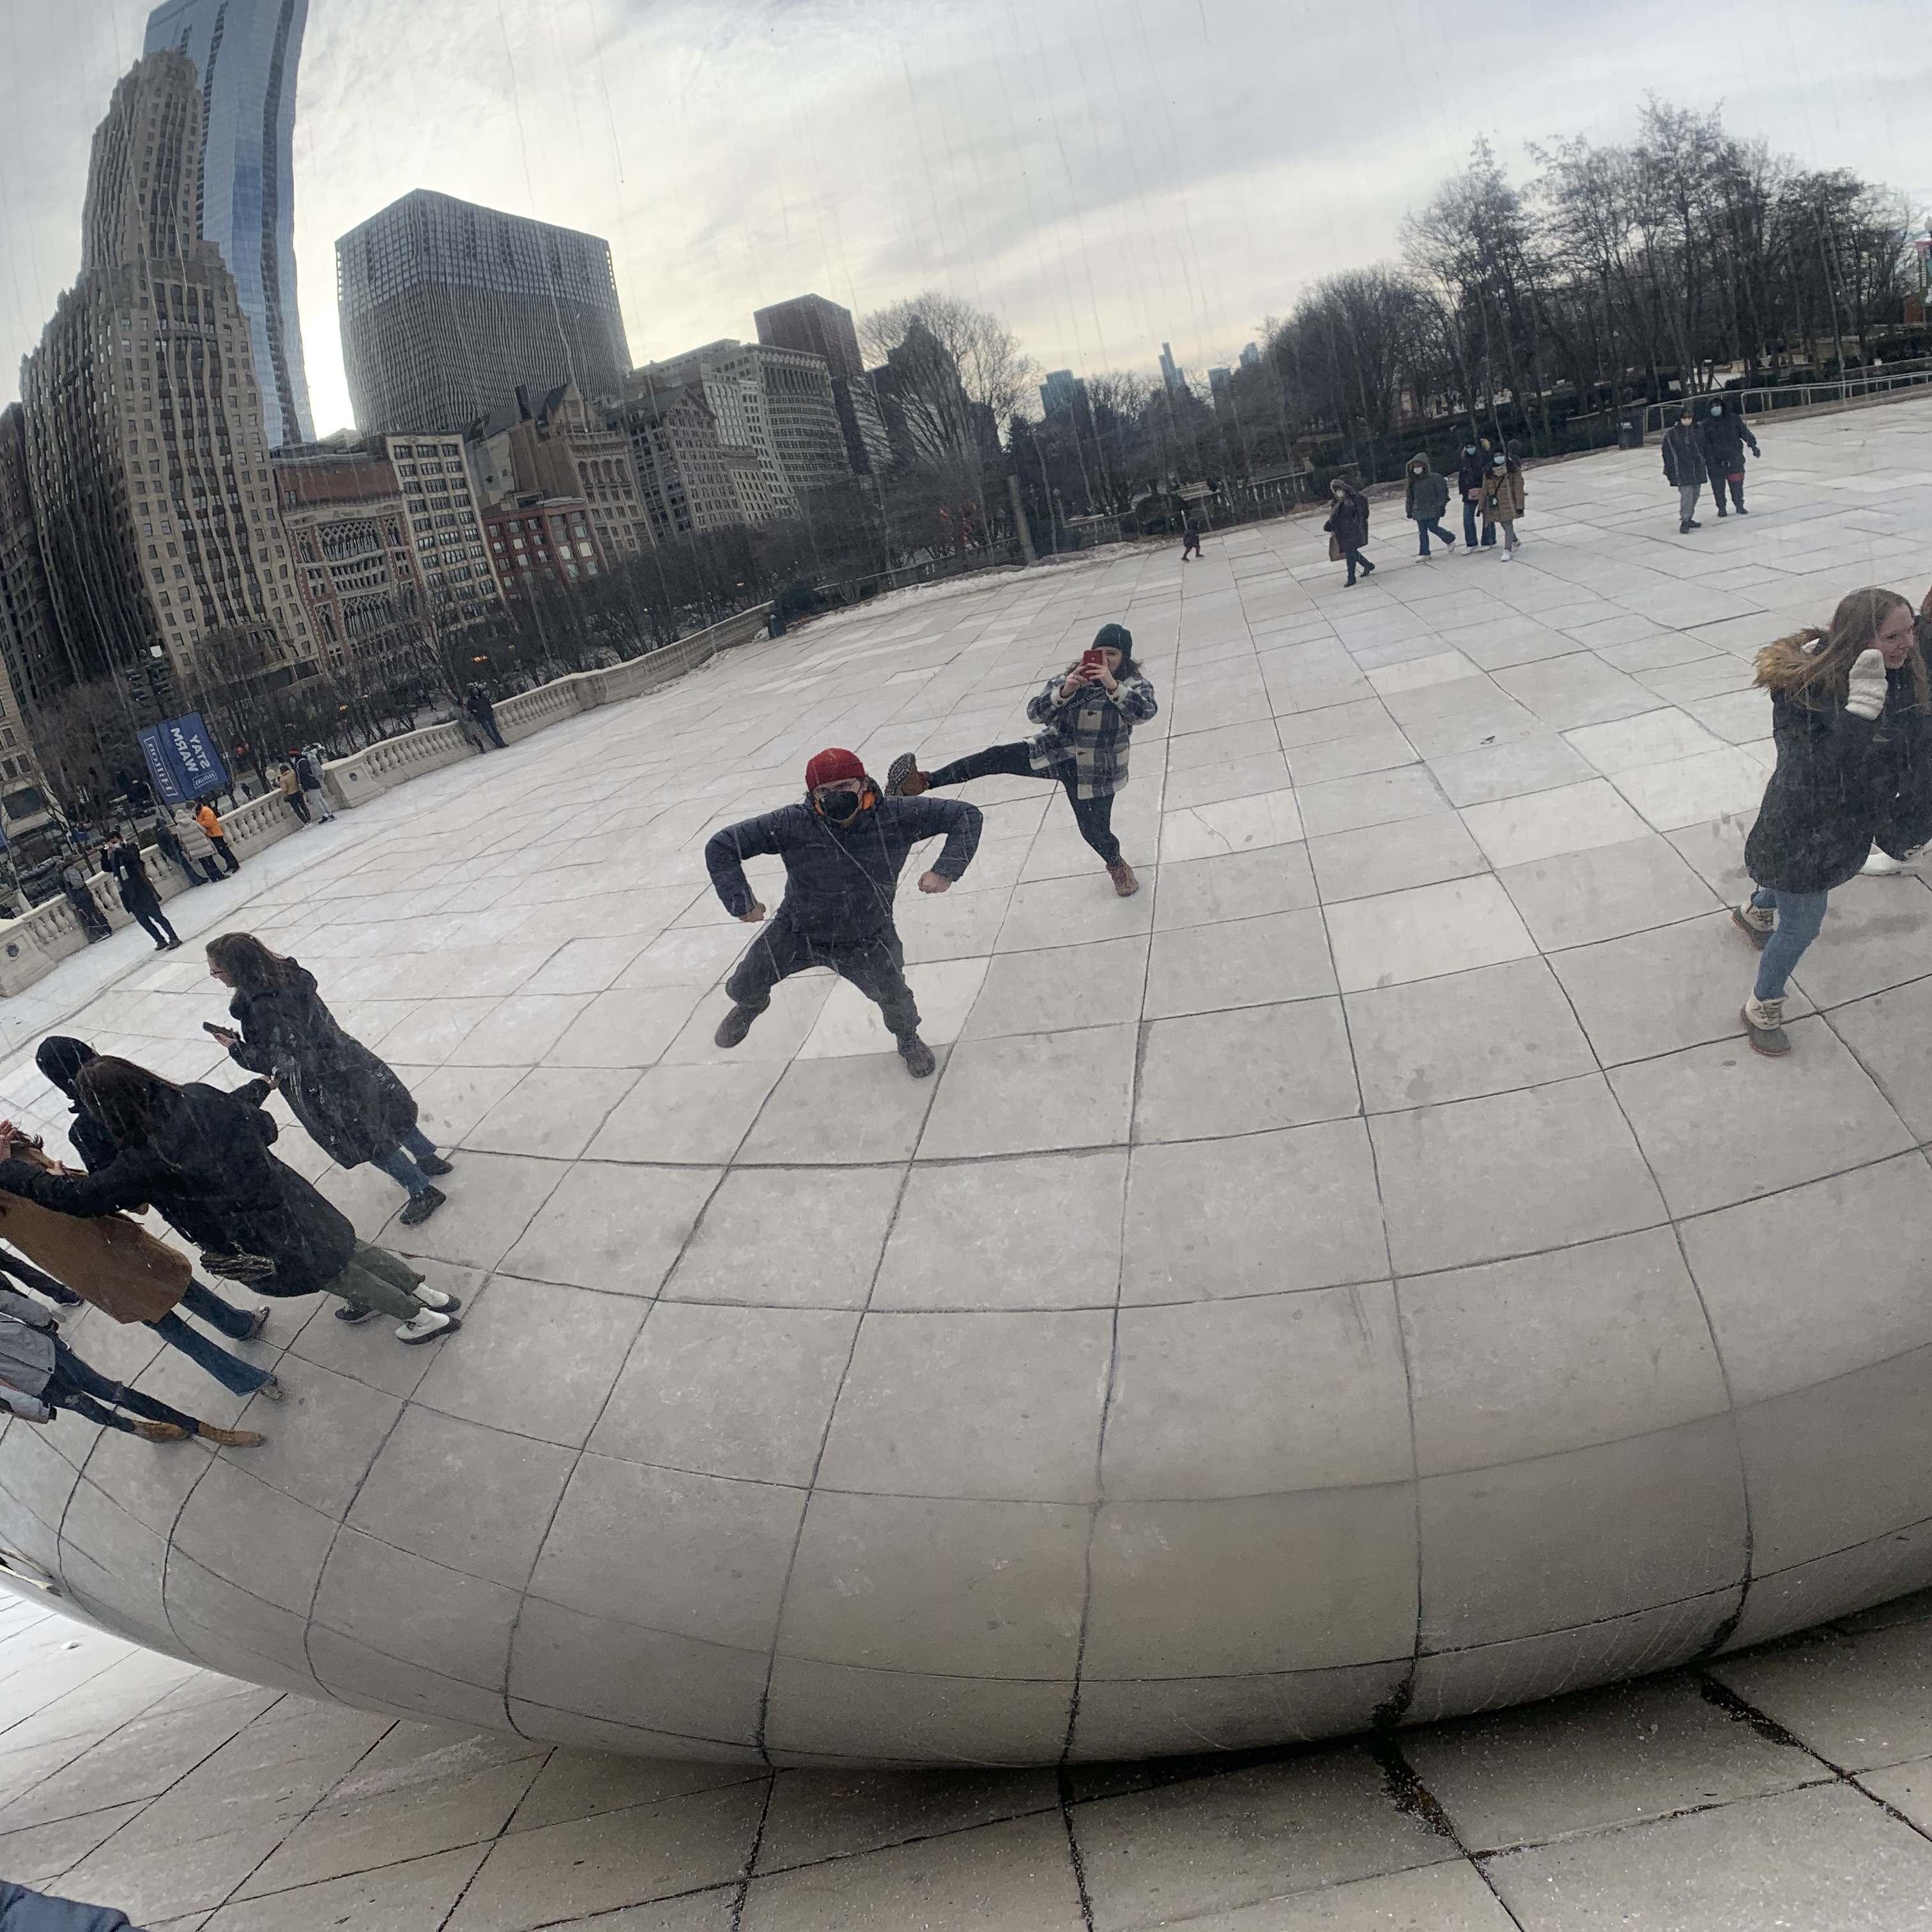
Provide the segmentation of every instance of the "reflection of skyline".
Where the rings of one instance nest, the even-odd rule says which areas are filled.
[[[1727,122],[1824,164],[1851,166],[1911,192],[1917,151],[1906,134],[1925,57],[1904,0],[1860,7],[1856,35],[1830,31],[1837,0],[1781,26],[1759,8],[1726,4],[1682,16],[1643,4],[1611,45],[1576,33],[1572,7],[1507,10],[1477,29],[1402,4],[1299,20],[1288,34],[1262,0],[1152,0],[1105,34],[1087,0],[1054,0],[950,19],[887,0],[867,8],[745,8],[721,28],[718,6],[641,9],[602,0],[566,10],[506,0],[500,32],[448,0],[331,0],[310,19],[295,135],[296,241],[318,429],[348,420],[334,304],[335,238],[410,188],[428,187],[609,238],[639,359],[749,328],[754,308],[814,287],[861,314],[934,284],[1003,313],[1043,368],[1154,368],[1163,338],[1191,370],[1226,362],[1315,275],[1394,253],[1398,222],[1486,131],[1520,176],[1522,141],[1572,131],[1620,137],[1650,87],[1702,106],[1722,94]],[[3,0],[19,58],[0,83],[0,116],[18,130],[3,154],[11,272],[0,280],[0,358],[10,370],[74,273],[86,134],[140,41],[141,0],[79,0],[64,10]],[[1667,32],[1672,68],[1660,82],[1651,53]]]

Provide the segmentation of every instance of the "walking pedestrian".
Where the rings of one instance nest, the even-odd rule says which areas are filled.
[[[1420,557],[1426,560],[1431,555],[1430,540],[1432,532],[1453,553],[1456,541],[1453,534],[1443,527],[1440,520],[1448,506],[1449,485],[1447,478],[1434,472],[1426,452],[1418,452],[1408,464],[1404,514],[1418,525]]]
[[[480,683],[472,683],[469,688],[464,707],[480,730],[485,734],[495,748],[506,748],[496,721],[494,707]]]
[[[742,868],[745,859],[770,854],[782,859],[787,886],[777,910],[726,980],[724,989],[733,1003],[714,1036],[719,1048],[734,1048],[744,1040],[779,981],[816,966],[830,969],[878,1005],[909,1074],[922,1078],[934,1071],[935,1055],[919,1035],[920,1013],[904,973],[904,951],[892,916],[898,878],[914,844],[943,834],[944,849],[917,883],[922,892],[944,893],[965,871],[977,847],[982,820],[978,808],[964,802],[881,795],[856,754],[833,747],[818,752],[806,765],[805,800],[719,830],[708,842],[704,857],[713,886],[728,912],[748,924],[766,921],[766,909],[754,895]]]
[[[994,774],[1046,777],[1062,783],[1081,836],[1104,863],[1119,897],[1130,896],[1139,890],[1137,876],[1124,856],[1111,823],[1114,797],[1127,784],[1130,740],[1134,725],[1153,719],[1159,710],[1154,688],[1132,657],[1132,636],[1124,626],[1111,623],[1100,628],[1090,648],[1065,670],[1048,679],[1029,702],[1026,715],[1042,729],[1030,740],[998,745],[926,772],[918,767],[916,754],[902,754],[889,767],[887,793],[902,798]]]
[[[300,823],[306,824],[310,822],[309,808],[300,783],[292,764],[284,761],[279,766],[276,782],[284,799]]]
[[[295,760],[296,774],[304,797],[322,823],[332,822],[336,816],[329,801],[322,774],[325,757],[322,746],[315,743],[299,751]]]
[[[427,1286],[401,1258],[358,1238],[347,1218],[270,1152],[279,1132],[272,1117],[244,1098],[198,1082],[178,1085],[128,1061],[100,1054],[83,1065],[74,1083],[81,1109],[107,1129],[118,1153],[106,1167],[83,1177],[45,1172],[17,1158],[0,1161],[0,1190],[64,1214],[91,1218],[148,1203],[197,1249],[209,1273],[249,1281],[256,1292],[275,1299],[325,1292],[345,1301],[337,1318],[361,1322],[377,1312],[398,1318],[397,1340],[414,1346],[460,1328],[459,1298]]]
[[[226,874],[231,876],[240,870],[238,860],[235,858],[224,834],[222,822],[214,811],[212,801],[206,798],[200,800],[194,816]]]
[[[129,830],[110,842],[104,851],[104,868],[118,881],[120,902],[155,942],[158,952],[177,949],[182,942],[161,909],[159,897],[146,872],[140,846],[135,835]]]
[[[178,807],[169,815],[168,823],[189,870],[192,883],[218,883],[224,876],[218,864],[214,847],[196,814]]]
[[[257,1432],[224,1428],[198,1419],[139,1390],[110,1380],[67,1346],[52,1314],[12,1290],[0,1287],[0,1407],[31,1423],[46,1424],[62,1409],[104,1426],[157,1442],[179,1442],[194,1436],[226,1447],[259,1447],[266,1438]]]
[[[1499,524],[1504,531],[1503,561],[1510,561],[1517,545],[1514,524],[1523,512],[1526,496],[1522,469],[1516,460],[1499,450],[1492,455],[1490,471],[1484,482],[1482,504],[1486,542],[1492,539],[1494,528]]]
[[[1740,517],[1748,514],[1744,502],[1744,449],[1748,446],[1753,458],[1762,458],[1760,446],[1739,410],[1736,413],[1727,410],[1721,399],[1714,398],[1708,404],[1705,416],[1699,424],[1708,478],[1719,519],[1726,517],[1726,490],[1728,485],[1732,506]]]
[[[1744,850],[1744,867],[1757,888],[1732,914],[1735,923],[1761,952],[1759,971],[1741,1016],[1752,1048],[1771,1057],[1790,1052],[1781,1007],[1790,974],[1822,926],[1830,892],[1859,872],[1874,844],[1897,857],[1932,836],[1932,694],[1910,602],[1882,586],[1854,590],[1840,603],[1828,630],[1808,629],[1778,640],[1758,653],[1756,682],[1771,693],[1777,762]]]
[[[1682,407],[1676,423],[1664,435],[1662,446],[1663,469],[1668,482],[1678,490],[1680,508],[1679,535],[1701,527],[1694,515],[1707,472],[1703,445],[1696,427],[1692,405],[1687,400]]]
[[[1322,527],[1330,536],[1330,556],[1331,560],[1346,560],[1348,568],[1346,587],[1352,587],[1356,583],[1358,567],[1363,576],[1372,575],[1376,567],[1360,554],[1368,538],[1370,508],[1367,497],[1346,479],[1338,476],[1331,481],[1330,493],[1333,505],[1330,516]]]
[[[1198,557],[1201,554],[1201,536],[1200,526],[1190,512],[1184,512],[1182,522],[1184,540],[1183,561],[1184,564],[1190,555]]]
[[[373,1164],[406,1189],[410,1197],[399,1217],[404,1226],[418,1226],[446,1202],[432,1179],[449,1174],[452,1167],[419,1127],[417,1102],[388,1064],[344,1030],[318,994],[315,977],[296,961],[276,954],[252,934],[237,932],[218,936],[206,948],[211,976],[235,993],[229,1010],[242,1030],[208,1027],[238,1064],[274,1082],[305,1131],[343,1168]]]
[[[1472,439],[1464,444],[1458,464],[1456,487],[1462,508],[1464,545],[1467,550],[1478,548],[1478,517],[1486,470],[1484,446]],[[1492,544],[1496,538],[1493,525],[1484,529],[1480,542],[1485,545]]]
[[[85,870],[76,860],[70,859],[62,866],[59,874],[63,892],[75,915],[88,945],[111,937],[112,928],[93,896]]]
[[[58,1302],[86,1302],[122,1324],[142,1323],[235,1394],[263,1393],[271,1400],[281,1399],[278,1378],[210,1341],[182,1319],[178,1308],[196,1316],[231,1341],[257,1339],[268,1324],[269,1310],[236,1307],[194,1278],[188,1259],[119,1215],[86,1222],[0,1194],[0,1236],[56,1280],[49,1286],[45,1277],[26,1284]],[[110,1166],[119,1151],[105,1129],[80,1109],[74,1084],[81,1069],[97,1056],[84,1041],[52,1035],[40,1042],[35,1055],[38,1069],[74,1106],[68,1138],[88,1173]],[[37,1138],[28,1138],[9,1123],[0,1122],[0,1147],[33,1166],[52,1169]]]

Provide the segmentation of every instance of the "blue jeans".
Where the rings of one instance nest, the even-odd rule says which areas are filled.
[[[149,1325],[156,1334],[214,1378],[224,1388],[236,1394],[249,1394],[269,1380],[273,1372],[254,1366],[220,1346],[170,1312]],[[232,1339],[244,1339],[254,1324],[249,1312],[236,1308],[197,1282],[190,1282],[179,1305]]]
[[[400,1147],[373,1160],[370,1163],[404,1186],[412,1196],[422,1193],[434,1185],[429,1176],[423,1173],[412,1157],[434,1156],[437,1151],[436,1144],[417,1127],[412,1127],[404,1136]]]
[[[1828,895],[1826,892],[1796,892],[1760,887],[1752,894],[1750,904],[1762,910],[1774,910],[1777,914],[1777,927],[1763,948],[1754,995],[1760,1001],[1783,998],[1789,976],[1820,931],[1826,915]]]
[[[1425,520],[1419,517],[1414,519],[1418,529],[1420,556],[1426,558],[1431,555],[1430,538],[1432,533],[1447,547],[1453,548],[1456,540],[1452,532],[1445,529],[1438,520]],[[1470,540],[1472,544],[1474,540],[1472,534]]]

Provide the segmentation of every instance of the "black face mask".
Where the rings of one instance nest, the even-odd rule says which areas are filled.
[[[850,824],[857,815],[861,807],[862,794],[855,790],[849,792],[841,791],[821,794],[818,802],[821,814],[833,824],[842,826]]]

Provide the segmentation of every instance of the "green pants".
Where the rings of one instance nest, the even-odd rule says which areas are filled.
[[[423,1306],[413,1293],[422,1279],[403,1259],[380,1247],[358,1240],[350,1262],[327,1286],[326,1292],[350,1301],[407,1322],[422,1312]]]

